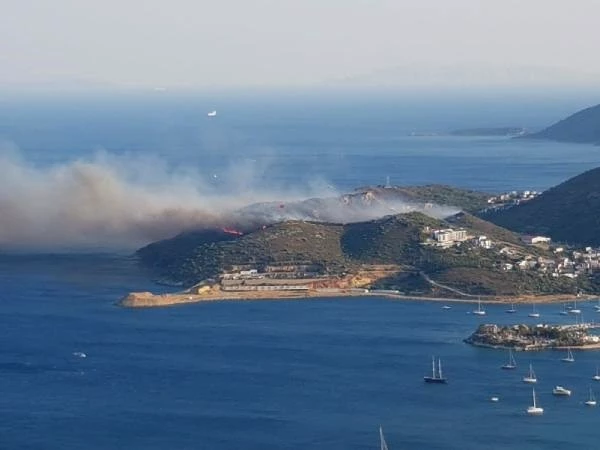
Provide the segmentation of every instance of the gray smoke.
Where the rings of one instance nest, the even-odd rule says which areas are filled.
[[[293,189],[274,186],[259,186],[256,182],[267,168],[254,164],[239,163],[221,174],[203,177],[197,169],[171,167],[160,159],[110,155],[102,151],[89,159],[83,159],[41,167],[28,163],[13,149],[0,150],[0,248],[27,249],[88,249],[92,247],[132,249],[156,240],[171,237],[183,231],[202,228],[232,226],[242,229],[286,219],[317,220],[339,222],[361,221],[419,208],[402,202],[383,203],[360,197],[339,196],[332,187],[318,180],[302,188]],[[436,216],[450,215],[452,209],[429,208],[426,213]]]

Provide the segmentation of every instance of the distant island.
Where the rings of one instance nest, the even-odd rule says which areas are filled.
[[[600,145],[600,105],[596,105],[582,110],[546,128],[540,132],[524,135],[523,138],[536,139],[542,139],[565,142],[592,144]]]
[[[433,137],[444,136],[467,137],[515,137],[522,136],[528,133],[527,128],[512,126],[505,126],[503,127],[481,127],[460,129],[449,131],[414,131],[408,134],[413,137]]]
[[[600,207],[600,180],[600,168],[565,182],[565,192],[572,196],[560,204],[561,186],[542,193],[527,191],[493,195],[438,185],[411,187],[386,186],[364,187],[336,198],[312,199],[286,204],[255,204],[242,209],[220,227],[208,227],[151,244],[136,252],[140,262],[151,269],[160,282],[179,286],[182,290],[171,296],[154,296],[149,293],[133,293],[123,301],[127,306],[147,306],[203,300],[257,298],[295,298],[344,295],[387,295],[416,298],[440,298],[510,302],[564,299],[600,294],[600,251],[581,238],[597,239],[595,219]],[[581,220],[581,230],[572,229],[572,235],[562,234],[560,226]],[[570,209],[580,198],[587,198],[589,209],[580,209],[579,217]],[[510,222],[507,217],[519,217],[520,211],[535,211],[524,215],[523,222]],[[350,222],[331,222],[332,218],[346,216]],[[374,215],[384,215],[375,219],[360,219]],[[302,216],[303,220],[288,218]]]
[[[479,136],[484,137],[488,136],[491,137],[510,137],[521,136],[527,133],[527,129],[520,127],[486,127],[482,128],[471,128],[455,130],[451,131],[448,135],[454,136],[475,137]]]
[[[501,326],[494,324],[481,324],[473,334],[463,341],[476,346],[494,348],[510,348],[522,351],[529,351],[549,349],[565,349],[569,348],[590,349],[600,348],[600,338],[589,331],[599,326],[590,324],[572,325],[554,325],[542,324],[531,326],[523,324]]]

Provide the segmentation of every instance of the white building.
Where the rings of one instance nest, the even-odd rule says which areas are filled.
[[[550,237],[540,236],[534,236],[526,235],[521,238],[523,242],[529,245],[532,245],[542,243],[547,243],[551,242],[551,238]]]
[[[453,229],[443,229],[441,230],[435,230],[433,233],[433,237],[437,242],[442,243],[448,243],[458,241],[463,241],[467,238],[467,234],[466,230],[462,229],[455,230]]]
[[[488,238],[487,237],[482,235],[477,238],[477,245],[482,248],[486,249],[490,249],[492,246],[492,241]]]

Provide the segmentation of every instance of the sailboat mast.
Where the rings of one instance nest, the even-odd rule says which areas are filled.
[[[536,399],[535,390],[533,387],[532,391],[533,401],[533,406],[535,409],[536,405]]]
[[[382,428],[380,425],[380,449],[383,450],[388,450],[387,444],[386,444]]]
[[[432,356],[432,377],[435,378],[436,376],[435,359],[436,358]]]
[[[438,359],[438,369],[439,377],[441,380],[442,376],[442,370],[441,359]]]

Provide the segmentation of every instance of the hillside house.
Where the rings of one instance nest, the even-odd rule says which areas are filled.
[[[525,235],[521,237],[521,239],[525,244],[529,245],[533,245],[543,243],[548,243],[552,242],[550,237],[540,236]]]

